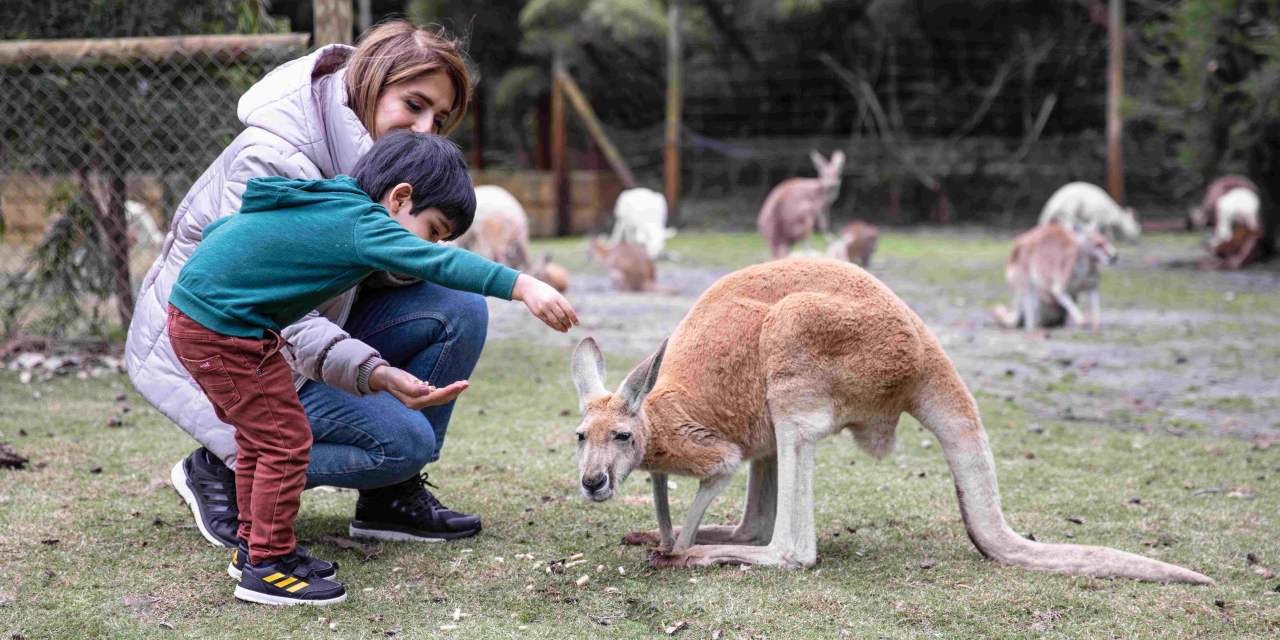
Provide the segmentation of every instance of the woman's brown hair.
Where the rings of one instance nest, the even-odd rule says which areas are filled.
[[[442,26],[433,31],[404,20],[390,20],[373,27],[364,33],[347,63],[346,84],[349,105],[371,134],[376,131],[374,120],[378,98],[388,86],[429,72],[440,71],[446,74],[455,89],[455,97],[447,119],[439,133],[448,134],[460,123],[469,105],[472,89],[472,79],[467,66],[462,42],[451,37]]]

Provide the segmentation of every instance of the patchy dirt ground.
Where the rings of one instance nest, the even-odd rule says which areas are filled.
[[[972,231],[889,232],[885,233],[871,269],[914,309],[938,335],[975,394],[984,394],[1017,403],[1035,415],[1078,423],[1082,427],[1164,431],[1178,435],[1213,434],[1252,439],[1265,446],[1280,438],[1280,388],[1275,370],[1280,351],[1280,268],[1266,267],[1235,273],[1205,272],[1189,266],[1199,255],[1196,238],[1184,235],[1156,236],[1135,245],[1120,245],[1121,259],[1103,280],[1103,327],[1099,332],[1069,328],[1031,334],[995,328],[989,310],[994,303],[1008,303],[1002,268],[1011,235]],[[753,234],[743,234],[707,250],[696,235],[678,237],[671,247],[681,258],[659,262],[659,283],[672,293],[614,293],[601,269],[581,259],[581,248],[563,241],[539,248],[557,248],[574,277],[570,294],[588,334],[596,336],[605,352],[633,363],[652,349],[673,329],[703,290],[725,273],[765,258],[765,251]],[[519,334],[570,347],[583,333],[566,336],[541,329],[516,304],[492,303],[491,334],[497,337]]]

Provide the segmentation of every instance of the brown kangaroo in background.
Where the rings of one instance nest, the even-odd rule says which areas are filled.
[[[615,289],[622,291],[642,292],[656,290],[656,269],[655,264],[643,245],[623,240],[613,243],[607,242],[598,237],[594,237],[589,240],[588,252],[591,257],[599,261],[608,271],[610,279]]]
[[[767,196],[758,214],[757,226],[774,258],[786,257],[794,244],[804,241],[808,252],[812,253],[811,238],[815,228],[825,233],[829,231],[828,212],[838,195],[845,158],[843,151],[835,150],[829,161],[815,150],[809,155],[818,173],[818,178],[790,178],[776,185]]]
[[[854,220],[843,227],[836,239],[831,242],[827,249],[828,257],[851,262],[865,268],[869,267],[871,257],[878,245],[878,227],[860,220]]]
[[[813,476],[817,441],[846,429],[863,449],[877,458],[891,451],[900,414],[909,412],[936,435],[952,472],[964,525],[981,554],[1003,563],[1072,575],[1115,576],[1154,581],[1214,584],[1210,578],[1178,566],[1104,547],[1034,542],[1014,533],[1002,515],[992,454],[975,401],[934,336],[915,313],[880,282],[856,266],[827,259],[790,259],[749,267],[721,278],[700,297],[666,342],[628,375],[614,394],[606,390],[603,356],[591,337],[580,342],[572,358],[572,374],[584,418],[576,429],[581,492],[594,501],[608,500],[633,469],[650,470],[662,552],[652,558],[659,567],[737,563],[806,568],[816,562]],[[705,512],[744,461],[750,464],[747,504],[737,527],[699,527]],[[684,526],[673,541],[667,496],[667,474],[689,475],[701,481]]]

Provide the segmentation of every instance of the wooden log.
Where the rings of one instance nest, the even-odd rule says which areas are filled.
[[[0,66],[26,65],[38,62],[65,65],[88,63],[105,65],[132,64],[141,61],[159,62],[176,57],[205,56],[220,62],[229,62],[245,58],[256,52],[271,48],[305,49],[310,35],[303,33],[282,34],[173,36],[99,39],[69,39],[0,41]]]
[[[628,189],[636,186],[635,180],[623,157],[608,137],[590,105],[573,79],[565,70],[559,69],[556,78],[565,96],[578,115],[592,140],[601,151],[613,171]]]

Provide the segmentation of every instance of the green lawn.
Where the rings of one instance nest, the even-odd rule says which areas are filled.
[[[634,474],[614,501],[591,505],[577,496],[573,438],[577,404],[567,372],[571,341],[509,334],[492,338],[452,426],[443,460],[429,469],[449,505],[484,516],[486,529],[475,539],[436,545],[391,544],[360,549],[341,542],[356,497],[354,492],[312,491],[305,495],[298,531],[318,555],[339,561],[350,600],[337,607],[276,609],[236,602],[224,568],[229,554],[205,544],[167,480],[169,467],[194,445],[133,392],[124,375],[82,381],[71,375],[25,386],[14,371],[0,371],[0,438],[36,462],[34,469],[0,472],[0,637],[369,637],[520,638],[653,637],[684,621],[674,637],[1275,637],[1280,630],[1280,579],[1260,575],[1245,561],[1249,553],[1279,571],[1280,446],[1261,449],[1244,440],[1111,429],[1109,424],[1031,415],[1016,396],[988,393],[982,379],[970,379],[995,450],[1006,514],[1014,528],[1042,540],[1105,544],[1194,568],[1218,580],[1217,587],[1170,586],[1050,575],[1001,566],[980,557],[963,532],[944,459],[932,437],[909,419],[902,421],[897,452],[878,462],[857,451],[848,437],[833,438],[820,447],[816,477],[819,566],[807,571],[725,568],[655,572],[647,567],[644,550],[618,544],[623,532],[654,527],[645,473]],[[906,284],[928,290],[931,274],[971,273],[990,299],[1003,299],[1000,270],[1008,239],[907,234],[883,240],[880,251]],[[688,234],[671,243],[687,264],[726,269],[760,259],[763,249],[751,236]],[[1176,285],[1168,274],[1155,269],[1126,272],[1117,305],[1130,287]],[[744,478],[709,510],[709,522],[731,521],[741,506]],[[581,241],[542,243],[575,270],[585,270]],[[682,515],[695,483],[675,477],[674,510]],[[610,354],[610,378],[615,384],[638,354]],[[121,393],[131,409],[122,428],[107,427]],[[1224,400],[1264,421],[1273,406]],[[579,555],[586,561],[553,573],[546,563]],[[1180,304],[1203,305],[1199,288]],[[1106,333],[1078,342],[1126,339]],[[1275,305],[1274,292],[1254,302],[1241,303]]]

